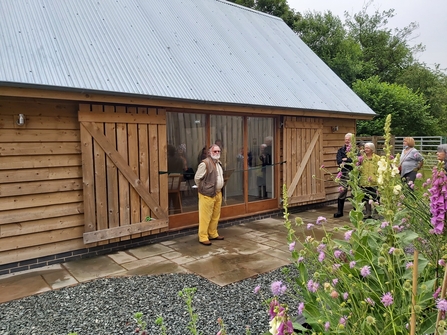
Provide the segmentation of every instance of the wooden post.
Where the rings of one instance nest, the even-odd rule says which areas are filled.
[[[410,335],[415,335],[416,333],[416,314],[415,309],[416,301],[417,289],[418,285],[417,281],[418,275],[418,250],[416,249],[415,248],[414,253],[413,269],[412,288],[412,311],[411,318]]]

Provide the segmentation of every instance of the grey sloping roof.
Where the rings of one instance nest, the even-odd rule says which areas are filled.
[[[373,114],[372,110],[317,57],[281,19],[220,0],[0,0],[0,85],[35,85],[41,87],[88,90],[205,102],[281,107]]]

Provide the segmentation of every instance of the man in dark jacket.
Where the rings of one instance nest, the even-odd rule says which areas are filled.
[[[352,166],[348,163],[352,163],[352,160],[346,155],[351,149],[351,143],[352,133],[346,133],[344,140],[344,145],[337,151],[336,160],[341,172],[340,183],[340,192],[338,198],[338,206],[337,213],[334,214],[334,218],[338,218],[343,216],[343,212],[345,200],[348,192],[348,187],[347,182],[349,179],[349,173],[352,169]]]

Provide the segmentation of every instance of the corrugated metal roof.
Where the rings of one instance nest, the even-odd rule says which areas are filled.
[[[317,57],[281,19],[220,0],[27,0],[0,0],[0,81],[1,85],[26,84],[112,92],[196,101],[310,109],[373,114],[372,110]]]

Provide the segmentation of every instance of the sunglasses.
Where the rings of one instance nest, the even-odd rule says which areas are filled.
[[[211,151],[214,153],[220,153],[222,151],[218,150],[216,151]]]

